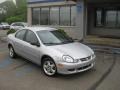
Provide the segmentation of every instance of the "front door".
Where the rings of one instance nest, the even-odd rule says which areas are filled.
[[[26,44],[25,42],[24,47],[25,57],[29,59],[34,62],[39,64],[40,62],[40,50],[39,52],[40,48],[41,47],[37,46],[39,43],[37,37],[33,31],[27,30],[26,37],[25,38]]]

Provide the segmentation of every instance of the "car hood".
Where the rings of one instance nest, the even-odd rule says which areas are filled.
[[[82,44],[78,42],[74,42],[74,43],[65,44],[61,45],[51,46],[50,47],[64,54],[64,55],[68,55],[75,59],[77,59],[87,57],[93,54],[94,54],[93,50],[87,46]]]
[[[5,26],[10,26],[8,25],[2,25]]]

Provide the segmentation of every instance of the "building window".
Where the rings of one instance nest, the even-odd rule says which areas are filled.
[[[32,13],[32,24],[35,25],[39,25],[37,24],[42,25],[54,25],[69,26],[75,26],[76,24],[76,20],[77,16],[75,15],[77,15],[76,6],[72,5],[68,6],[63,6],[49,7],[34,8],[32,10],[33,15]]]
[[[102,26],[103,25],[102,20],[102,10],[97,10],[96,13],[96,26]]]
[[[117,26],[120,27],[120,11],[118,11],[118,15],[117,13],[118,19]]]
[[[50,25],[59,25],[59,7],[51,7],[50,10]]]
[[[76,6],[71,6],[71,26],[75,26],[76,24],[77,13],[76,15],[77,11],[77,10]]]
[[[116,9],[111,9],[113,10],[109,9],[102,9],[104,8],[96,10],[96,17],[95,21],[96,19],[95,23],[96,27],[102,26],[100,27],[120,27],[120,10]]]
[[[60,7],[60,25],[61,25],[64,26],[62,25],[69,26],[70,26],[70,7],[69,7],[63,6],[65,7]]]
[[[106,26],[111,27],[115,27],[116,25],[117,12],[118,11],[109,10],[107,11],[106,12]]]
[[[49,8],[41,8],[41,17],[40,24],[43,25],[49,25]]]
[[[33,8],[32,11],[32,24],[35,25],[39,25],[40,23],[40,8]]]

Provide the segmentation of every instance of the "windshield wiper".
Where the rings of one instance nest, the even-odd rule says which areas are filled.
[[[58,45],[62,43],[45,43],[43,44],[52,45]]]
[[[75,42],[72,40],[67,40],[69,41],[64,41],[62,42],[63,44]]]

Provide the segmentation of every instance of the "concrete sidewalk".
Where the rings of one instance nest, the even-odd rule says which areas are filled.
[[[104,54],[104,52],[114,54],[112,53],[120,54],[120,48],[118,48],[110,46],[100,45],[98,45],[86,44],[93,49],[95,51],[103,52]]]
[[[109,38],[96,36],[89,36],[89,35],[85,37],[84,42],[85,43],[89,44],[98,45],[109,46],[116,47],[120,48],[120,38]]]

